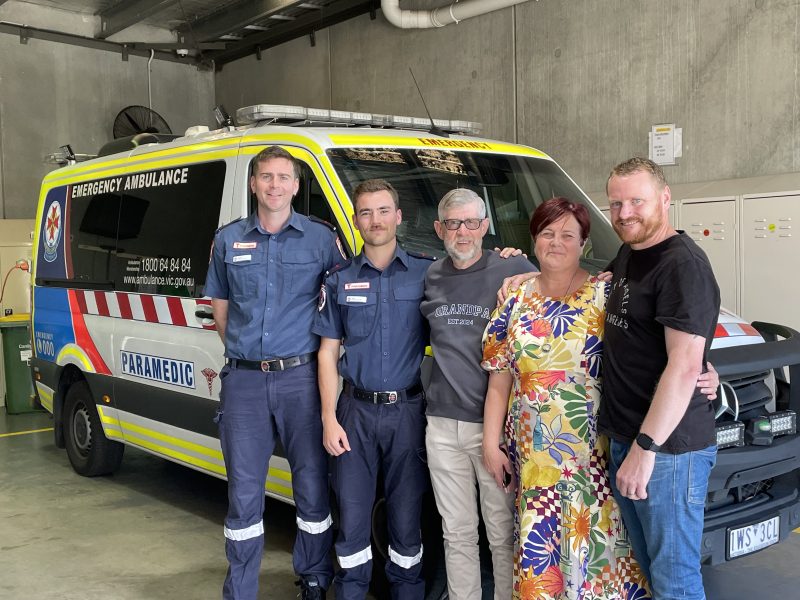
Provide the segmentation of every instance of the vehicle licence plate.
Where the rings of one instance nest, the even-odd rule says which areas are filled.
[[[777,543],[780,535],[780,517],[778,516],[740,528],[729,529],[728,536],[728,558],[730,559],[752,553]]]

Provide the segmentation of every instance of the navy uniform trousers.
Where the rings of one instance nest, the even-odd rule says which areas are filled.
[[[425,587],[422,575],[422,547],[420,526],[422,499],[428,485],[425,457],[425,405],[423,393],[400,400],[393,404],[375,404],[354,398],[343,390],[337,405],[337,419],[346,432],[351,449],[334,459],[333,479],[341,520],[336,546],[336,552],[341,569],[337,574],[334,585],[337,600],[364,600],[372,574],[371,518],[379,469],[383,468],[389,539],[389,561],[385,564],[393,600],[415,600],[424,598]]]
[[[225,520],[226,553],[230,564],[223,589],[225,600],[256,600],[258,593],[258,577],[264,543],[263,516],[266,478],[277,435],[285,448],[292,475],[292,485],[298,530],[293,553],[294,571],[304,578],[316,578],[321,588],[327,588],[332,578],[332,565],[329,555],[333,535],[329,503],[328,458],[323,446],[316,361],[283,371],[269,372],[224,367],[221,374],[222,382],[218,420],[221,444],[227,472],[229,509]]]

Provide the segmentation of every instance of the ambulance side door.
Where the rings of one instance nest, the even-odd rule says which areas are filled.
[[[213,322],[209,297],[204,297],[204,287],[214,234],[220,224],[228,221],[235,187],[236,149],[231,149],[226,156],[203,161],[204,155],[190,156],[180,162],[147,164],[128,173],[129,185],[123,189],[114,273],[115,287],[112,310],[117,318],[113,337],[115,382],[113,406],[104,408],[104,422],[118,427],[126,442],[220,477],[225,474],[214,417],[218,408],[220,384],[219,374],[224,364],[224,349]]]

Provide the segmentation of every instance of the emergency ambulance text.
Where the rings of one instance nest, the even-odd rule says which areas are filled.
[[[149,172],[78,184],[72,185],[72,197],[76,198],[104,194],[117,193],[121,191],[171,185],[186,184],[188,180],[188,167]]]

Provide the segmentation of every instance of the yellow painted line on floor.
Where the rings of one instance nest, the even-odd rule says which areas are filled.
[[[44,432],[48,432],[53,431],[54,428],[50,427],[51,428],[47,428],[16,432],[0,434],[0,438],[7,437],[23,435]]]

